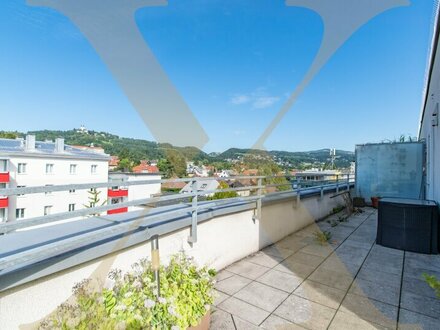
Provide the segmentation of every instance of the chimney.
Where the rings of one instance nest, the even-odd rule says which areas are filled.
[[[57,138],[55,141],[55,153],[63,153],[64,151],[64,139],[60,138]]]
[[[35,135],[26,135],[25,148],[26,151],[34,151],[35,149]]]

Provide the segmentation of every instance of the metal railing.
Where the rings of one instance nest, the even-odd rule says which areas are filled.
[[[347,174],[345,175],[335,175],[329,179],[312,181],[302,180],[297,176],[288,175],[280,176],[241,176],[224,178],[210,177],[204,178],[200,177],[192,178],[133,181],[116,181],[100,183],[77,184],[0,189],[0,196],[11,196],[75,190],[84,190],[117,187],[128,187],[138,185],[175,183],[179,182],[191,183],[191,191],[186,193],[178,193],[171,195],[164,195],[107,205],[81,209],[73,211],[13,221],[0,224],[0,235],[6,235],[17,230],[45,224],[55,224],[59,221],[84,217],[93,215],[97,218],[112,222],[112,226],[98,229],[65,238],[61,241],[52,242],[27,250],[5,256],[0,261],[0,271],[29,262],[36,262],[99,241],[136,231],[139,227],[148,228],[158,226],[171,216],[178,217],[191,215],[190,234],[188,242],[197,243],[197,227],[199,214],[216,206],[255,202],[254,220],[261,218],[262,199],[267,196],[290,193],[299,200],[303,194],[314,193],[320,193],[322,198],[325,190],[334,190],[338,192],[342,189],[349,189],[354,183],[354,175]],[[165,201],[174,202],[181,207],[150,214],[144,213],[139,221],[121,221],[121,215],[96,215],[104,212],[125,207],[140,206]],[[206,182],[211,180],[227,182],[230,187],[234,182],[247,183],[241,187],[205,190],[198,189],[200,182]],[[223,199],[212,200],[212,196],[221,192],[247,192],[249,196],[240,196]],[[185,203],[179,203],[183,198],[190,199]],[[174,227],[169,226],[171,232]]]

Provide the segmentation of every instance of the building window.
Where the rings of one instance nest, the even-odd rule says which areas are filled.
[[[7,160],[0,160],[0,172],[7,172],[8,168],[7,167]]]
[[[77,191],[75,189],[71,189],[70,188],[69,193],[73,194]]]
[[[18,164],[18,168],[17,170],[18,174],[24,174],[26,173],[26,169],[27,165],[26,163],[20,163]]]
[[[53,192],[50,191],[47,191],[46,190],[45,195],[49,195]],[[48,184],[44,186],[49,187],[54,186],[51,184]]]
[[[52,206],[45,206],[44,209],[44,216],[50,215],[51,214]]]
[[[20,219],[24,218],[25,214],[25,209],[23,208],[20,208],[16,209],[16,219]]]
[[[91,174],[96,174],[97,172],[97,165],[91,165]]]
[[[3,222],[7,221],[6,220],[6,210],[5,208],[1,208],[0,211],[0,223]]]
[[[75,204],[71,203],[73,204],[69,204],[69,212],[71,212],[75,211]]]
[[[75,173],[76,175],[77,165],[75,164],[71,164],[70,167],[70,174],[74,175]]]
[[[24,188],[27,186],[21,185],[17,185],[17,188]],[[24,194],[17,194],[17,196],[24,196]]]
[[[46,164],[46,174],[53,174],[54,164]]]

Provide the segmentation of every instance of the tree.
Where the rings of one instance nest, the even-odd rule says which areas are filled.
[[[159,160],[158,165],[159,170],[161,171],[166,178],[177,177],[186,177],[186,160],[184,156],[179,152],[175,150],[171,149],[166,149],[166,158]]]
[[[125,172],[131,172],[133,167],[133,163],[128,159],[126,158],[122,159],[121,159],[118,165],[117,170]]]
[[[235,191],[230,191],[226,192],[216,192],[212,197],[206,198],[209,200],[214,200],[231,198],[238,197],[238,193]],[[222,181],[219,185],[219,189],[228,189],[229,187],[229,186],[226,182]]]
[[[108,201],[103,201],[101,204],[101,200],[99,196],[101,193],[101,191],[99,191],[95,188],[93,188],[88,191],[89,195],[88,199],[89,201],[89,203],[84,205],[85,208],[92,208],[100,206],[104,206],[107,202]],[[93,213],[88,216],[98,216],[101,214],[99,213]]]
[[[9,139],[16,139],[18,136],[19,135],[15,132],[1,131],[0,132],[0,138]]]
[[[157,166],[165,178],[171,178],[172,176],[172,167],[170,163],[167,159],[160,159],[158,162]]]
[[[276,185],[280,184],[281,185],[268,190],[285,191],[291,189],[291,185],[287,179],[283,175],[278,177],[270,178],[264,180],[263,184],[268,185]],[[257,166],[259,175],[268,176],[275,176],[281,172],[281,168],[275,163],[271,161],[270,161],[260,164],[262,165]]]

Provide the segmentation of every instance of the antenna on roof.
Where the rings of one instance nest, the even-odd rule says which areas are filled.
[[[334,169],[335,167],[336,154],[336,150],[337,149],[333,148],[331,149],[330,150],[331,165],[331,169]]]

